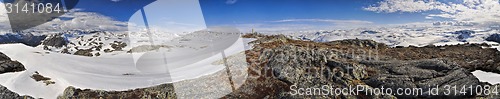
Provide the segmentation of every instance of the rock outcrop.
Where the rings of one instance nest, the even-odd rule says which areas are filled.
[[[70,87],[66,88],[63,94],[64,95],[59,96],[58,99],[100,99],[98,98],[105,99],[176,99],[176,96],[174,92],[174,88],[172,84],[163,84],[157,86],[132,90],[124,91],[110,91],[94,90],[84,89],[84,90],[72,87]]]
[[[11,72],[17,72],[26,70],[24,66],[20,63],[16,61],[11,60],[9,57],[2,53],[0,53],[0,74]]]
[[[127,44],[123,42],[119,41],[114,41],[114,42],[110,44],[112,48],[116,51],[122,51],[123,48],[127,46]]]
[[[86,56],[90,57],[94,56],[94,54],[90,53],[94,50],[90,49],[81,49],[77,50],[74,54],[75,55]]]
[[[62,34],[55,34],[53,35],[52,35],[45,39],[42,43],[43,45],[48,46],[59,48],[60,48],[67,45],[70,42],[67,39],[62,36]]]
[[[440,47],[430,46],[422,48],[410,47],[406,48],[390,48],[382,44],[367,40],[343,40],[326,43],[319,43],[304,41],[299,41],[287,39],[280,36],[270,36],[266,37],[256,37],[260,39],[254,42],[254,49],[247,51],[248,60],[251,65],[249,72],[249,78],[240,89],[226,96],[226,98],[336,98],[444,98],[465,98],[486,97],[493,98],[497,95],[484,96],[469,92],[476,88],[468,89],[469,93],[450,95],[444,95],[443,87],[448,86],[483,86],[488,84],[479,82],[477,78],[470,73],[470,71],[482,68],[480,62],[464,62],[460,59],[483,61],[490,61],[491,65],[499,63],[496,59],[500,54],[495,50],[489,49],[483,49],[481,45],[470,44],[464,45],[444,46]],[[361,94],[355,95],[293,95],[289,92],[296,92],[290,88],[322,88],[322,85],[331,85],[343,88],[348,88],[348,86],[360,85],[366,88],[398,88],[423,89],[421,94],[413,95],[365,95]],[[439,87],[439,93],[435,94],[430,94],[429,88]],[[476,57],[484,54],[490,54],[482,58]],[[451,51],[439,51],[444,49],[448,49]],[[483,64],[488,68],[488,64]],[[458,54],[452,54],[453,51]]]
[[[460,65],[459,66],[469,70],[469,71],[480,70],[493,72],[500,73],[500,53],[498,50],[490,48],[484,48],[482,47],[489,47],[489,45],[484,43],[482,44],[465,44],[445,46],[435,46],[415,47],[393,48],[383,48],[379,49],[380,54],[394,59],[401,60],[415,60],[430,59],[441,58],[448,59]]]
[[[464,87],[472,86],[477,87],[475,86],[481,85],[477,78],[465,69],[458,66],[458,64],[449,61],[443,60],[433,59],[428,60],[404,61],[377,61],[363,62],[361,63],[374,68],[377,68],[377,74],[363,81],[369,85],[378,88],[384,87],[394,89],[403,88],[418,89],[422,89],[411,95],[404,94],[402,95],[397,95],[398,98],[457,98],[472,97],[476,95],[476,93],[470,93],[477,90],[475,88],[467,89],[462,91],[467,93],[455,94],[451,94],[447,93],[446,88],[452,86]],[[432,87],[437,89],[436,93],[432,93]],[[454,90],[449,93],[459,93],[458,90]]]
[[[5,87],[1,85],[0,86],[0,99],[35,99],[35,98],[28,96],[21,96],[18,94],[11,91]]]
[[[495,42],[500,43],[500,34],[493,34],[491,35],[484,40]]]

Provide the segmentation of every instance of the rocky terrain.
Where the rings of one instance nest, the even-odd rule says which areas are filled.
[[[101,98],[108,99],[176,99],[176,96],[174,92],[173,85],[171,84],[164,84],[156,86],[147,88],[145,88],[137,89],[125,91],[95,91],[87,89],[82,90],[77,88],[71,87],[66,88],[66,89],[63,96],[58,97],[58,99],[97,99]]]
[[[254,70],[261,70],[248,75],[257,77],[250,77],[239,90],[227,96],[229,98],[244,97],[249,98],[257,96],[261,96],[261,98],[272,97],[276,98],[291,97],[297,98],[302,97],[317,97],[315,96],[291,96],[287,93],[290,86],[296,84],[303,87],[320,87],[325,84],[346,87],[350,85],[367,85],[371,87],[414,88],[426,88],[431,86],[444,85],[455,85],[460,86],[467,85],[483,85],[486,83],[481,83],[469,72],[475,70],[481,70],[498,72],[498,61],[500,53],[494,49],[482,48],[488,44],[473,44],[442,46],[411,47],[399,48],[392,48],[380,43],[368,40],[362,40],[354,39],[320,43],[305,41],[300,41],[288,39],[283,36],[266,36],[260,37],[257,35],[258,40],[254,42],[254,49],[247,52],[249,57],[248,62],[253,65],[249,68],[259,68]],[[394,96],[390,95],[382,96],[366,96],[362,95],[350,96],[316,96],[319,97],[326,97],[347,98],[351,97],[360,98],[389,98],[393,97],[404,98],[432,98],[455,97],[464,98],[483,97],[474,95],[443,96],[442,94],[433,96]],[[265,74],[256,75],[259,72]]]
[[[26,70],[22,64],[16,61],[11,60],[9,57],[2,53],[0,53],[0,74],[11,72],[17,72]]]
[[[393,48],[381,43],[374,42],[376,41],[353,39],[336,41],[321,43],[289,39],[284,36],[267,36],[255,34],[250,34],[243,37],[258,39],[250,43],[254,44],[252,49],[245,52],[249,66],[247,71],[248,75],[246,82],[223,98],[337,98],[341,99],[348,98],[391,98],[488,98],[492,99],[500,97],[497,95],[480,95],[473,93],[469,93],[454,95],[444,95],[442,92],[435,95],[367,95],[363,94],[351,95],[294,95],[290,94],[292,86],[300,88],[319,87],[323,85],[330,85],[338,88],[342,88],[359,85],[368,88],[423,88],[422,93],[429,93],[428,88],[437,87],[441,88],[445,85],[467,86],[492,85],[487,83],[481,82],[469,72],[476,70],[490,71],[500,73],[498,68],[500,53],[494,49],[486,48],[488,44],[471,44],[440,46],[410,47]],[[117,95],[127,96],[121,98],[161,98],[158,93],[151,92],[146,90],[163,89],[154,91],[156,92],[160,91],[164,97],[175,97],[172,92],[173,87],[169,83],[157,86],[127,91],[114,91],[110,92],[85,89],[68,88],[60,98],[90,97],[95,98],[104,97],[113,98]],[[199,79],[208,78],[221,74],[215,74],[202,77]],[[188,80],[184,82],[193,82],[197,80]],[[203,87],[208,87],[211,85],[206,85]],[[466,91],[474,90],[474,88]]]

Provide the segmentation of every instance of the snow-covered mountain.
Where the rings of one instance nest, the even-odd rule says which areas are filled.
[[[46,39],[41,40],[41,44],[35,47],[27,46],[23,44],[6,44],[0,45],[0,51],[4,53],[13,59],[23,63],[27,69],[25,71],[0,75],[0,83],[13,91],[22,95],[28,95],[43,98],[54,98],[61,94],[67,86],[72,86],[82,88],[116,91],[147,87],[155,85],[180,81],[187,79],[194,79],[201,76],[214,73],[224,69],[226,64],[217,64],[227,55],[228,57],[245,51],[243,39],[239,37],[239,33],[224,33],[205,31],[201,31],[196,34],[189,34],[168,40],[170,42],[157,42],[155,46],[146,46],[151,43],[144,43],[141,45],[129,43],[128,33],[114,33],[102,31],[68,31],[63,33],[47,35]],[[29,77],[35,74],[42,75],[51,79],[49,84],[38,82]],[[237,64],[245,64],[246,60],[238,60]],[[164,63],[163,59],[168,59],[168,64]],[[143,54],[135,58],[134,54]]]
[[[492,42],[485,39],[491,36],[491,35],[500,33],[500,30],[496,29],[486,28],[482,28],[467,26],[429,26],[413,27],[399,26],[397,27],[366,28],[360,28],[341,30],[326,30],[312,31],[292,33],[265,33],[268,34],[283,34],[295,39],[306,40],[318,42],[326,42],[345,39],[368,39],[387,44],[387,45],[395,47],[396,46],[416,46],[439,45],[449,44],[470,43],[488,43],[494,46],[498,46],[498,42]]]

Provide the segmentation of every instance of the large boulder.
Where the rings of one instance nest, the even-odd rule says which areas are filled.
[[[365,80],[364,79],[365,83],[373,87],[380,88],[390,88],[395,90],[400,88],[405,89],[407,88],[412,89],[422,89],[413,95],[395,95],[399,98],[463,98],[472,97],[476,95],[475,93],[470,93],[471,91],[475,91],[476,86],[481,85],[478,79],[468,71],[466,69],[462,68],[455,63],[444,60],[432,59],[428,60],[402,61],[387,61],[365,62],[361,62],[364,64],[371,67],[378,68],[377,74],[369,79]],[[457,86],[457,88],[467,87],[471,86],[474,88],[463,90],[468,93],[461,93],[456,91],[461,94],[455,94],[455,90],[449,91],[454,94],[446,94],[446,90],[454,86]],[[433,88],[437,90],[438,93],[433,93]]]
[[[495,42],[500,43],[500,34],[493,34],[491,35],[484,40]]]
[[[16,61],[13,61],[8,57],[6,55],[2,53],[0,53],[0,74],[11,72],[17,72],[26,70],[24,66],[20,63]]]
[[[24,71],[25,70],[24,66],[20,63],[16,61],[12,61],[8,60],[10,61],[0,61],[0,74],[5,73],[11,72],[15,72]]]

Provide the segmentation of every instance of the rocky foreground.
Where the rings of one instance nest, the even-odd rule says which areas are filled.
[[[423,93],[428,93],[431,91],[426,89],[439,86],[441,90],[444,85],[457,86],[475,86],[480,85],[484,86],[489,84],[479,82],[477,78],[469,72],[476,70],[498,71],[500,53],[495,49],[481,48],[489,46],[485,44],[473,44],[446,46],[409,47],[405,48],[390,48],[383,44],[368,40],[360,40],[356,39],[336,41],[324,43],[292,40],[282,36],[268,36],[250,35],[249,37],[259,38],[254,44],[254,49],[247,51],[248,60],[250,64],[249,78],[240,89],[226,96],[226,98],[303,98],[311,97],[324,98],[438,98],[486,98],[499,97],[495,95],[486,96],[473,93],[460,94],[456,95],[445,95],[445,93],[441,93],[434,95],[367,95],[363,94],[353,95],[290,95],[292,86],[300,88],[320,88],[324,85],[335,86],[339,88],[346,88],[359,85],[368,88],[380,88],[382,87],[395,89],[398,88],[424,88]],[[473,88],[464,92],[472,92]]]
[[[489,49],[487,44],[470,44],[443,46],[407,47],[392,48],[380,43],[369,40],[361,40],[357,39],[345,40],[322,43],[307,41],[293,40],[283,36],[265,36],[256,34],[244,35],[245,38],[257,38],[252,43],[254,48],[245,52],[248,65],[248,76],[245,82],[238,88],[223,97],[224,98],[337,98],[341,99],[348,98],[424,98],[500,98],[500,95],[493,94],[487,95],[474,93],[478,85],[483,86],[489,85],[494,88],[499,88],[500,85],[493,85],[481,82],[473,75],[469,72],[476,70],[490,71],[500,73],[500,52],[495,49]],[[76,98],[89,99],[109,98],[110,99],[133,99],[142,98],[149,99],[182,98],[188,95],[176,94],[174,89],[183,89],[174,87],[189,86],[197,82],[196,80],[187,80],[185,85],[165,84],[156,86],[125,91],[105,91],[85,89],[80,89],[72,87],[68,87],[59,99],[72,99]],[[365,88],[422,88],[422,94],[417,95],[375,94],[368,95],[364,94],[318,95],[294,95],[292,88],[320,88],[324,85],[334,86],[336,88],[347,88],[350,86],[362,86]],[[189,90],[187,91],[211,90],[218,87],[218,79],[223,77],[220,72],[202,77],[199,79],[211,81],[212,83],[201,86],[196,90]],[[465,89],[463,94],[450,95],[446,95],[444,85],[455,86],[475,86],[470,89]],[[427,89],[439,87],[439,93],[433,95],[425,94],[433,91]],[[197,98],[211,97],[209,93],[199,97]]]

